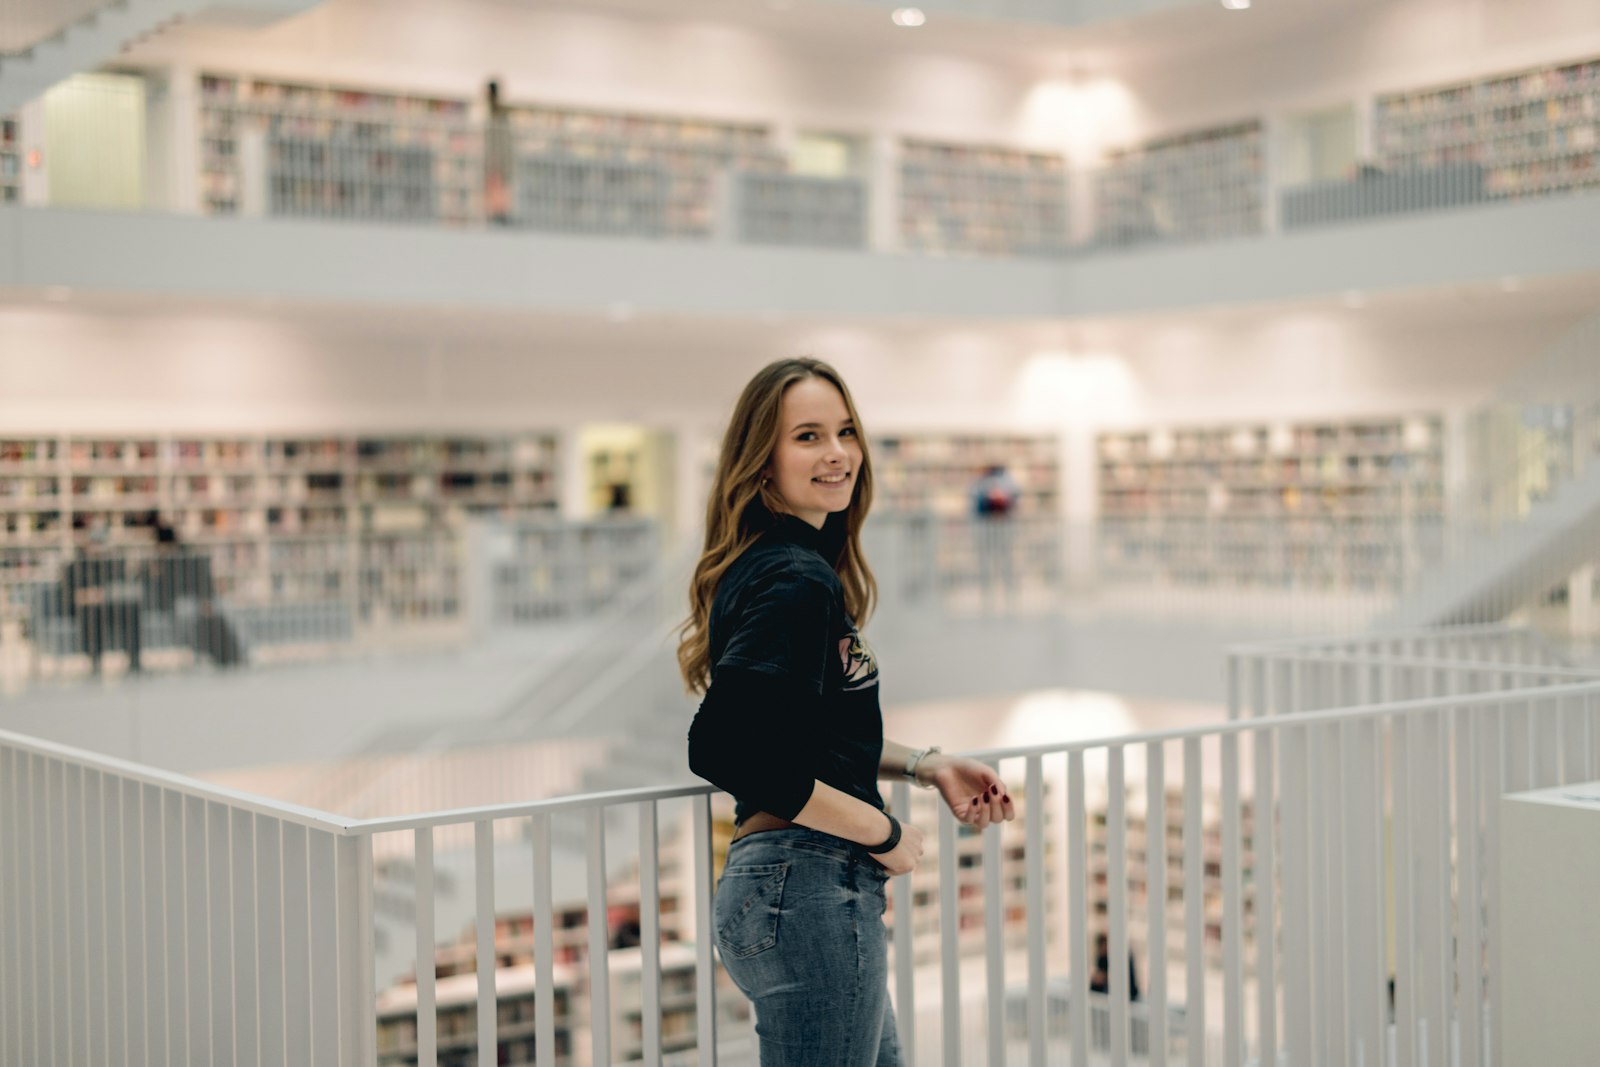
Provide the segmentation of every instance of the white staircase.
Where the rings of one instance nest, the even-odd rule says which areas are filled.
[[[1476,452],[1471,461],[1477,469],[1461,515],[1446,525],[1443,560],[1420,575],[1413,592],[1373,623],[1375,629],[1397,631],[1453,624],[1497,622],[1540,601],[1550,590],[1600,559],[1600,315],[1582,322],[1474,415]]]
[[[232,25],[262,25],[317,7],[321,0],[248,0],[219,4],[211,0],[117,0],[66,26],[17,54],[0,57],[0,114],[11,114],[55,85],[77,73],[94,70],[134,44],[182,20],[224,23]]]
[[[1524,521],[1467,540],[1438,567],[1424,575],[1416,591],[1373,624],[1376,630],[1401,631],[1444,625],[1494,621],[1524,605],[1600,555],[1600,463],[1592,463],[1585,472],[1562,484],[1550,497],[1534,506]]]

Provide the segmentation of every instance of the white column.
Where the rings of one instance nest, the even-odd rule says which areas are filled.
[[[22,150],[21,197],[22,203],[29,206],[46,206],[49,201],[49,158],[45,151],[46,131],[44,100],[42,94],[18,110],[20,146]]]
[[[1594,596],[1595,564],[1589,564],[1579,569],[1570,577],[1568,585],[1569,594],[1570,632],[1575,637],[1595,634],[1600,616]]]
[[[1370,90],[1365,90],[1356,96],[1354,103],[1355,111],[1355,133],[1356,155],[1358,162],[1375,161],[1381,152],[1376,140],[1375,117],[1376,93]]]
[[[900,250],[899,212],[900,208],[900,191],[899,152],[897,139],[891,134],[879,133],[872,137],[868,146],[867,172],[869,205],[868,244],[870,250],[878,252],[895,252]]]
[[[1095,176],[1104,163],[1088,158],[1068,157],[1067,190],[1069,221],[1069,239],[1074,246],[1086,246],[1093,243],[1095,235]]]
[[[152,210],[182,214],[200,213],[199,157],[200,139],[198,74],[191,66],[171,65],[146,73],[146,207]]]
[[[1443,436],[1442,447],[1443,463],[1444,513],[1447,521],[1458,521],[1470,511],[1471,473],[1469,466],[1469,412],[1460,408],[1445,412],[1443,418]]]
[[[1069,589],[1082,588],[1093,584],[1095,568],[1095,528],[1098,515],[1098,471],[1094,427],[1082,422],[1075,422],[1063,428],[1060,461],[1064,485],[1063,513],[1068,532],[1067,584]]]
[[[252,127],[238,131],[237,148],[239,159],[239,215],[247,217],[261,217],[269,213],[269,200],[267,175],[268,157],[265,131]]]
[[[580,426],[567,426],[560,433],[560,452],[558,460],[561,474],[559,487],[560,517],[568,521],[590,518],[589,477]]]
[[[687,545],[702,535],[710,482],[706,469],[707,457],[715,455],[714,444],[708,441],[708,432],[697,424],[681,423],[673,427],[676,501],[673,511],[673,539],[675,544]]]
[[[1261,191],[1263,202],[1262,222],[1264,231],[1268,233],[1277,233],[1280,227],[1279,206],[1285,169],[1283,165],[1285,122],[1281,117],[1270,115],[1263,118],[1261,132],[1263,164]]]

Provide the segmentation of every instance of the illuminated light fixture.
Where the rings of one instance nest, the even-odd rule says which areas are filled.
[[[910,28],[919,27],[925,24],[926,16],[921,9],[913,7],[897,8],[892,15],[892,21],[898,26]]]
[[[1248,10],[1251,6],[1251,0],[1221,0],[1222,6],[1228,10]]]

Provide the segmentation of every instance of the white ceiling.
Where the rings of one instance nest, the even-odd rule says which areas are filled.
[[[887,50],[929,52],[1050,67],[1061,64],[1078,71],[1159,63],[1180,53],[1191,60],[1200,52],[1270,46],[1287,38],[1312,36],[1332,22],[1346,20],[1393,0],[1258,0],[1246,11],[1227,11],[1215,0],[1201,0],[1155,13],[1073,27],[975,14],[967,18],[931,10],[924,26],[912,30],[893,25],[883,0],[674,0],[669,5],[656,0],[544,0],[541,10],[607,14],[632,20],[664,24],[708,22],[738,25],[851,52]],[[492,3],[523,7],[529,0],[485,0]]]
[[[110,6],[112,0],[0,0],[0,56],[21,51],[96,11]]]

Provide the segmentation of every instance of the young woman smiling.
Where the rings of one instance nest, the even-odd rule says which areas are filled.
[[[898,1067],[901,1061],[887,985],[886,879],[914,871],[923,852],[923,834],[887,813],[876,780],[905,778],[938,791],[958,820],[979,829],[1014,817],[1013,803],[999,777],[985,764],[883,739],[877,660],[857,629],[869,614],[877,590],[859,541],[872,496],[871,461],[858,414],[840,374],[818,359],[787,359],[764,367],[742,391],[724,436],[707,512],[705,548],[690,584],[691,615],[682,628],[678,663],[689,690],[706,694],[689,732],[689,766],[736,798],[736,830],[714,898],[715,935],[724,966],[755,1007],[761,1067]]]

